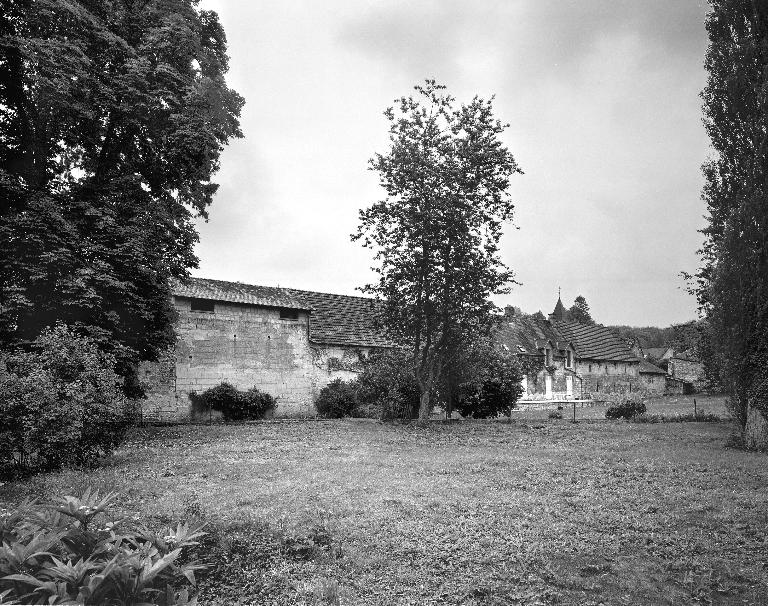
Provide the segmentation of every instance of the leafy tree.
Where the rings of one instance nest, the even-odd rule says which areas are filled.
[[[442,86],[429,79],[424,86],[415,87],[418,95],[397,100],[397,108],[388,108],[384,114],[390,122],[390,150],[385,154],[376,154],[369,167],[378,173],[387,197],[360,212],[360,225],[353,239],[362,240],[364,247],[375,248],[379,281],[362,289],[382,300],[382,320],[392,340],[412,348],[415,375],[420,391],[419,420],[427,420],[431,407],[430,396],[457,345],[491,330],[494,306],[489,296],[504,292],[513,275],[498,258],[498,245],[504,222],[512,218],[513,208],[507,193],[510,176],[521,171],[499,137],[506,127],[493,116],[492,101],[475,97],[469,104],[458,107]]]
[[[101,348],[113,354],[130,393],[136,387],[135,368],[139,360],[153,359],[174,340],[170,281],[185,278],[197,262],[192,249],[197,238],[193,217],[204,216],[218,185],[211,182],[224,144],[232,137],[241,136],[238,119],[243,99],[227,87],[223,76],[227,72],[226,37],[215,13],[197,9],[195,0],[115,0],[8,0],[0,14],[0,256],[0,347],[33,341],[43,328],[60,320],[97,340]]]
[[[458,408],[463,416],[471,416],[475,418],[484,418],[495,417],[502,413],[509,415],[522,394],[523,389],[521,383],[523,376],[523,372],[517,356],[491,347],[482,349],[478,352],[480,356],[477,362],[478,370],[472,380],[460,386],[460,400]]]
[[[582,295],[578,295],[574,301],[573,306],[568,311],[570,320],[584,324],[591,325],[595,325],[595,322],[591,316],[589,306],[586,300]]]
[[[717,368],[724,387],[730,393],[733,411],[744,427],[746,442],[753,446],[768,447],[768,203],[768,96],[765,92],[768,87],[768,7],[765,3],[734,0],[711,0],[712,10],[705,21],[710,41],[705,61],[709,76],[704,92],[704,121],[716,155],[704,166],[705,186],[702,194],[708,210],[708,226],[703,230],[705,242],[701,251],[702,263],[694,288],[702,310],[709,322],[711,332],[706,354],[712,367]]]

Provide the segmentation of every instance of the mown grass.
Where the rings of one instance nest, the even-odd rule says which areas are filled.
[[[214,556],[214,573],[202,582],[201,603],[337,604],[361,604],[768,604],[768,460],[765,455],[730,448],[733,428],[727,423],[636,424],[619,421],[550,421],[545,418],[533,421],[436,423],[425,429],[364,420],[150,428],[134,431],[129,442],[98,470],[49,474],[0,487],[0,499],[11,504],[26,496],[80,492],[87,486],[121,491],[126,513],[160,521],[198,515],[209,521],[212,534],[205,549]]]

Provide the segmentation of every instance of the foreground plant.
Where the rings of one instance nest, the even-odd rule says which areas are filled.
[[[196,586],[195,571],[205,567],[194,561],[187,561],[191,549],[204,534],[199,527],[191,528],[183,523],[156,533],[146,528],[122,529],[124,521],[113,522],[104,520],[104,513],[117,496],[114,492],[101,497],[97,491],[88,490],[80,497],[65,496],[50,506],[27,501],[13,511],[0,511],[0,603],[60,604],[67,603],[129,606],[141,604],[155,604],[160,606],[196,604],[196,600],[189,597],[189,586]]]

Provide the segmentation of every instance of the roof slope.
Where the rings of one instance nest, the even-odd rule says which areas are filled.
[[[627,344],[609,328],[597,325],[588,325],[575,322],[569,322],[553,321],[552,323],[556,330],[563,335],[565,339],[573,342],[576,347],[578,357],[585,359],[632,362],[638,362],[637,358]]]
[[[656,374],[667,375],[666,371],[652,364],[646,360],[641,360],[640,363],[639,372],[642,374]]]
[[[303,300],[299,300],[286,288],[260,286],[234,282],[200,278],[191,278],[184,282],[175,284],[172,293],[176,296],[255,305],[306,310],[312,309]]]
[[[385,336],[382,329],[377,326],[377,306],[375,300],[369,298],[316,292],[293,289],[286,289],[295,297],[313,308],[310,319],[310,337],[313,342],[328,344],[379,347],[389,347],[393,345]]]
[[[649,357],[656,359],[660,359],[663,356],[669,351],[670,347],[650,347],[648,348],[643,348],[643,352]]]
[[[501,342],[508,347],[511,353],[518,354],[541,355],[539,348],[543,348],[547,341],[551,341],[555,349],[564,349],[569,344],[553,328],[550,321],[539,321],[530,316],[516,315],[512,317],[505,317],[497,333]]]

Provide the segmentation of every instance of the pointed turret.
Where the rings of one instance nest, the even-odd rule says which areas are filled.
[[[560,291],[558,294],[558,299],[554,311],[550,314],[549,319],[559,321],[566,321],[568,318],[568,313],[561,300]]]

